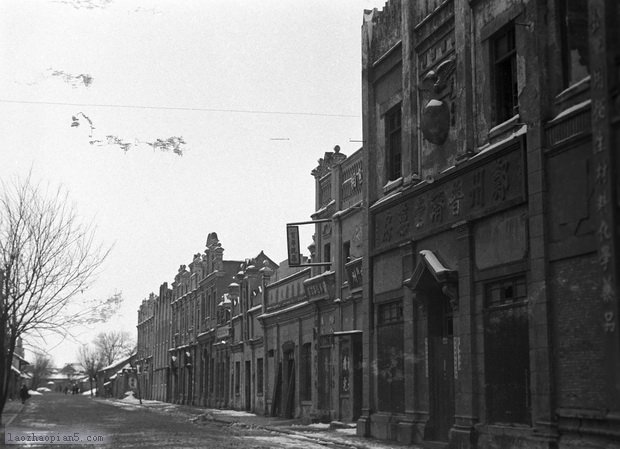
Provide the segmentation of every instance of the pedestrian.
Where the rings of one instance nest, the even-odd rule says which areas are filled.
[[[30,393],[29,395],[28,389],[25,384],[23,384],[20,390],[20,397],[22,401],[22,404],[26,404],[25,403],[28,398],[30,398]]]

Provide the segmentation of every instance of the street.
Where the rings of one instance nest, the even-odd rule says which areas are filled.
[[[256,449],[267,448],[294,448],[312,449],[338,446],[333,444],[324,444],[302,436],[284,434],[263,429],[198,419],[202,410],[171,405],[159,408],[141,407],[135,404],[92,399],[87,396],[50,393],[30,398],[22,411],[6,428],[3,441],[16,447],[54,447],[61,443],[76,446],[73,441],[81,441],[77,446],[94,448],[101,447],[128,448],[132,447],[187,448],[228,448],[251,447]],[[50,443],[32,443],[35,438],[46,438]],[[19,437],[27,441],[16,442]]]

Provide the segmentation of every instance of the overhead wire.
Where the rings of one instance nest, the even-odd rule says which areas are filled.
[[[291,111],[267,111],[267,110],[215,108],[193,107],[159,106],[137,105],[109,104],[87,103],[79,103],[25,100],[16,100],[0,99],[0,103],[23,104],[34,104],[62,106],[83,107],[113,108],[136,109],[159,110],[172,110],[187,111],[210,112],[235,113],[271,115],[291,115],[308,116],[327,117],[350,118],[359,118],[359,115],[347,114],[337,114]]]

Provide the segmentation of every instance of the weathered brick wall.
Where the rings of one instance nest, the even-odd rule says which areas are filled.
[[[604,347],[604,334],[601,319],[603,313],[596,255],[592,254],[553,262],[550,267],[551,289],[554,311],[553,340],[555,340],[555,366],[558,406],[569,408],[599,408],[605,404],[605,389],[606,381],[604,371],[605,356]]]

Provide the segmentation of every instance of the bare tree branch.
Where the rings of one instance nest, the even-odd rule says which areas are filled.
[[[62,333],[74,325],[100,321],[109,314],[101,308],[115,308],[123,298],[119,295],[105,301],[74,301],[88,288],[111,249],[97,244],[95,240],[95,227],[91,224],[82,224],[65,191],[61,189],[52,189],[33,182],[30,174],[25,179],[1,183],[0,202],[0,335],[0,414],[6,401],[8,389],[8,372],[11,368],[16,341],[20,337],[51,330]]]
[[[94,341],[94,345],[105,366],[108,366],[131,354],[135,348],[135,342],[131,335],[128,331],[109,331],[98,334]]]

